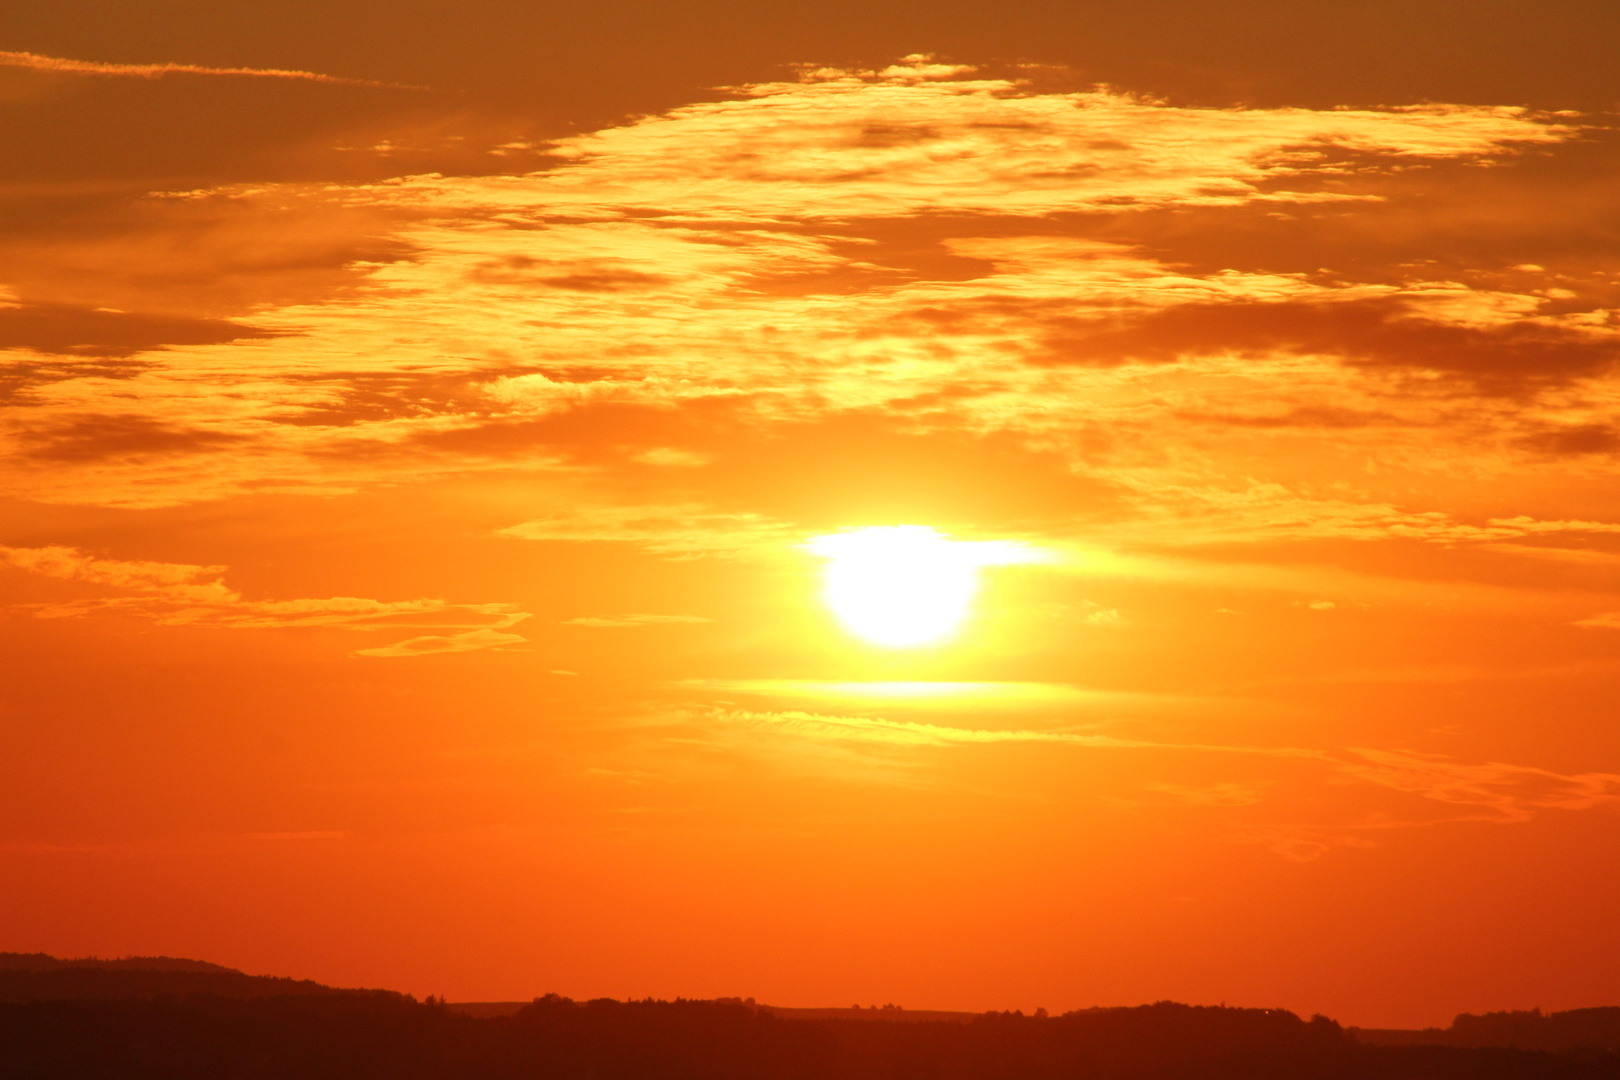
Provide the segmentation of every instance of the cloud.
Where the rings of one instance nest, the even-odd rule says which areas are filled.
[[[712,619],[695,615],[641,614],[628,614],[614,617],[588,616],[564,620],[562,625],[573,625],[603,628],[617,628],[655,625],[694,624],[711,623]]]
[[[1487,542],[1514,534],[1407,501],[1429,475],[1458,467],[1528,476],[1558,453],[1603,471],[1608,373],[1620,333],[1597,291],[1549,288],[1556,270],[1484,274],[1410,260],[1420,242],[1369,268],[1359,253],[1318,268],[1233,246],[1233,262],[1183,261],[1165,214],[1197,213],[1247,237],[1272,214],[1371,215],[1425,167],[1550,153],[1579,133],[1567,121],[1518,109],[1448,106],[1385,110],[1189,109],[1109,90],[1063,95],[916,59],[879,72],[819,71],[556,143],[552,169],[517,176],[411,176],[384,183],[237,187],[163,199],[164,213],[219,224],[180,229],[168,277],[216,281],[226,252],[261,249],[261,243],[191,243],[199,236],[278,236],[276,250],[347,274],[343,288],[255,305],[251,324],[68,312],[31,328],[2,353],[15,406],[0,421],[0,492],[24,499],[141,508],[272,492],[333,494],[458,475],[520,471],[570,477],[576,494],[502,534],[530,540],[623,543],[675,558],[779,551],[809,533],[782,499],[748,502],[710,487],[785,463],[828,461],[828,483],[878,482],[871,468],[834,468],[823,433],[839,423],[903,442],[997,446],[1007,464],[977,483],[1017,489],[1027,461],[1084,479],[1112,516],[1050,517],[1038,530],[1182,544],[1322,539]],[[1289,470],[1325,458],[1358,462],[1353,480],[1327,491]],[[638,472],[657,489],[628,496],[619,484]],[[204,251],[188,276],[182,253]]]
[[[127,312],[62,304],[24,304],[0,305],[0,350],[25,349],[40,353],[79,357],[127,357],[165,346],[211,344],[277,336],[277,332],[264,330],[229,320]]]
[[[1201,786],[1176,784],[1165,782],[1151,782],[1145,785],[1146,790],[1168,795],[1187,804],[1201,806],[1246,806],[1261,802],[1263,794],[1254,786],[1236,782],[1223,781]]]
[[[397,631],[415,628],[451,628],[459,632],[441,637],[421,637],[378,649],[360,650],[363,655],[405,655],[441,651],[461,651],[505,645],[525,639],[503,631],[530,616],[507,603],[456,604],[437,599],[386,601],[355,597],[279,600],[249,600],[220,580],[228,567],[106,559],[65,546],[34,548],[0,547],[0,565],[58,580],[121,589],[130,595],[92,597],[13,606],[38,618],[75,618],[102,613],[148,618],[163,626],[196,626],[229,629],[275,629],[329,627],[368,632]]]
[[[148,592],[183,601],[227,601],[237,596],[214,579],[226,571],[227,567],[108,559],[91,556],[71,547],[51,546],[36,548],[0,547],[0,564],[48,577]]]
[[[1355,757],[1339,763],[1340,772],[1357,780],[1443,803],[1480,809],[1483,816],[1466,819],[1517,822],[1528,820],[1541,810],[1581,810],[1620,803],[1620,774],[1606,773],[1563,774],[1539,768],[1492,762],[1467,764],[1439,756],[1400,751],[1357,748],[1347,752]]]
[[[1496,762],[1468,763],[1441,756],[1407,751],[1358,748],[1324,756],[1340,778],[1459,809],[1463,812],[1439,816],[1406,806],[1348,815],[1341,822],[1241,824],[1230,827],[1229,836],[1238,842],[1259,844],[1292,861],[1312,861],[1339,847],[1367,848],[1376,846],[1378,836],[1394,831],[1462,823],[1519,824],[1548,811],[1580,811],[1620,805],[1620,774],[1596,772],[1568,775],[1545,769]]]
[[[848,741],[912,747],[1035,742],[1049,742],[1100,747],[1138,747],[1151,745],[1107,736],[1062,732],[961,728],[914,721],[894,720],[872,717],[813,713],[801,711],[758,711],[717,709],[712,714],[713,718],[727,724],[819,741]]]
[[[497,535],[516,539],[557,542],[629,544],[657,554],[679,558],[723,556],[788,550],[803,534],[788,525],[754,512],[718,512],[694,503],[669,505],[585,507],[499,529]]]
[[[959,70],[917,76],[822,70],[799,82],[758,84],[738,89],[743,99],[688,106],[634,123],[558,141],[552,153],[575,164],[526,193],[524,181],[492,178],[463,185],[425,181],[413,187],[436,196],[510,207],[541,196],[557,211],[598,214],[632,206],[690,218],[762,221],[890,216],[935,211],[945,204],[960,212],[1028,216],[1102,208],[1354,201],[1358,196],[1330,189],[1290,190],[1277,185],[1343,170],[1342,154],[1416,159],[1488,156],[1563,140],[1574,131],[1520,109],[1446,105],[1392,110],[1188,109],[1103,89],[1073,94],[1035,94],[1007,80],[962,78]]]
[[[1606,370],[1614,363],[1620,331],[1607,317],[1596,323],[1562,321],[1542,315],[1543,297],[1488,292],[1457,283],[1410,282],[1383,290],[1321,288],[1302,281],[1270,295],[1234,296],[1212,304],[1191,293],[1170,294],[1160,310],[1144,310],[1139,318],[1076,319],[1080,310],[1052,312],[1035,322],[1048,331],[1036,339],[1031,360],[1048,363],[1114,364],[1132,361],[1173,362],[1189,356],[1239,352],[1254,356],[1293,354],[1334,357],[1352,364],[1440,371],[1467,378],[1486,388],[1520,394],[1527,379],[1542,384]]]
[[[1400,826],[1380,821],[1372,825],[1344,826],[1301,824],[1272,824],[1234,828],[1227,834],[1234,842],[1258,845],[1287,860],[1301,863],[1315,861],[1337,848],[1372,848],[1378,845],[1370,834],[1379,829]]]
[[[1477,545],[1493,549],[1508,541],[1525,537],[1557,537],[1564,533],[1602,535],[1620,532],[1620,524],[1606,522],[1541,520],[1524,515],[1465,522],[1442,510],[1408,510],[1389,502],[1304,495],[1287,485],[1249,480],[1240,486],[1192,485],[1168,481],[1137,503],[1135,514],[1123,520],[1092,525],[1087,531],[1094,544],[1131,546],[1147,544],[1165,548],[1243,542],[1260,543],[1320,540],[1407,540],[1440,546]],[[1144,489],[1157,476],[1149,472],[1138,481]]]
[[[1072,717],[1081,714],[1110,713],[1124,708],[1133,713],[1161,711],[1166,705],[1182,704],[1180,699],[1081,688],[1066,683],[927,681],[838,681],[758,678],[752,679],[685,679],[676,684],[681,690],[710,694],[755,696],[777,701],[869,709],[984,714],[1044,712]]]
[[[55,425],[25,432],[20,440],[29,454],[40,462],[91,461],[113,458],[157,456],[167,457],[204,452],[251,441],[251,436],[236,432],[168,425],[138,414],[93,414],[62,417]]]
[[[422,89],[398,84],[339,77],[299,70],[269,69],[238,67],[223,68],[177,63],[127,64],[77,60],[46,56],[29,52],[0,51],[0,66],[13,67],[54,74],[152,79],[174,74],[230,76],[300,80],[323,83],[406,89]]]
[[[1499,530],[1506,535],[1540,535],[1571,532],[1600,534],[1611,533],[1620,533],[1620,523],[1579,520],[1539,520],[1523,514],[1509,518],[1490,518],[1489,527],[1493,530]]]
[[[426,635],[405,640],[391,645],[354,650],[353,655],[388,658],[410,657],[441,653],[455,653],[502,647],[527,642],[522,636],[503,632],[488,628],[480,628],[449,635]]]
[[[1517,824],[1550,810],[1579,811],[1620,805],[1620,774],[1600,772],[1565,774],[1541,768],[1496,762],[1470,763],[1443,756],[1402,750],[1351,748],[1339,750],[1166,742],[1060,730],[991,729],[798,710],[752,710],[717,707],[705,715],[728,728],[832,747],[914,749],[1036,743],[1155,754],[1216,755],[1218,759],[1273,762],[1267,780],[1239,780],[1220,777],[1196,784],[1157,779],[1149,771],[1139,790],[1170,796],[1183,805],[1243,811],[1225,825],[1230,840],[1263,845],[1292,860],[1311,860],[1336,847],[1372,847],[1378,835],[1394,830],[1463,823]],[[1314,822],[1254,821],[1255,814],[1273,815],[1292,809],[1287,800],[1268,798],[1266,792],[1292,776],[1320,785],[1324,774],[1332,786],[1416,797],[1420,805],[1392,804],[1368,811],[1366,796],[1354,797],[1338,809],[1339,819]],[[1453,812],[1436,815],[1433,804],[1451,808]]]
[[[1323,756],[1317,751],[1296,748],[1169,742],[1120,737],[1066,728],[983,728],[855,714],[823,713],[797,709],[745,709],[719,705],[702,714],[729,727],[820,742],[920,747],[966,746],[1020,743],[1047,743],[1104,749],[1180,752],[1315,761]],[[1063,700],[1065,690],[1074,698],[1084,698],[1071,688],[1032,684],[935,684],[908,684],[931,688],[917,703],[945,711],[952,709],[951,697],[961,693],[965,711],[978,714]],[[728,688],[774,696],[844,698],[895,698],[894,704],[904,708],[907,684],[808,684],[774,680],[694,682],[693,686]],[[945,695],[944,700],[930,700],[934,692]]]

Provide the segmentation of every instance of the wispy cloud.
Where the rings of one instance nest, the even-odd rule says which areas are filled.
[[[446,627],[458,631],[452,635],[418,637],[392,646],[358,651],[363,655],[395,656],[496,647],[525,640],[505,630],[530,616],[507,603],[457,604],[438,599],[387,601],[355,597],[277,600],[247,598],[220,580],[228,567],[107,559],[63,546],[36,548],[0,547],[0,564],[49,578],[119,589],[124,595],[97,596],[13,606],[38,618],[75,618],[100,613],[144,617],[166,626],[195,626],[228,629],[273,629],[329,627],[371,632]]]
[[[815,461],[829,424],[906,437],[999,440],[1109,490],[1108,515],[1048,515],[1041,540],[1083,534],[1104,545],[1420,540],[1436,544],[1490,543],[1552,528],[1513,517],[1482,523],[1412,498],[1413,478],[1459,468],[1532,475],[1546,455],[1524,440],[1597,422],[1620,329],[1595,296],[1575,301],[1547,288],[1543,270],[1467,276],[1406,262],[1363,274],[1351,265],[1282,271],[1175,260],[1173,239],[1153,243],[1149,216],[1169,208],[1247,224],[1321,205],[1354,215],[1375,206],[1412,164],[1497,160],[1553,149],[1577,133],[1568,121],[1519,109],[1448,106],[1388,110],[1190,109],[1114,91],[1051,93],[915,59],[881,72],[820,71],[557,143],[558,168],[517,176],[417,176],[374,185],[268,186],[195,193],[196,201],[268,223],[294,204],[395,223],[389,242],[411,257],[354,264],[364,287],[317,303],[260,306],[249,325],[170,328],[117,365],[87,363],[89,343],[68,335],[48,357],[22,340],[11,352],[19,396],[0,424],[0,491],[47,501],[146,508],[271,491],[334,494],[450,475],[524,470],[578,480],[570,495],[501,534],[528,540],[624,544],[676,558],[784,552],[808,532],[783,511],[711,496],[714,476],[735,479],[761,447],[781,445],[783,460]],[[617,476],[663,470],[643,504],[583,479],[581,468]],[[1281,463],[1356,460],[1354,483],[1308,484]],[[1095,236],[1096,218],[1132,215],[1143,237]]]
[[[410,657],[441,653],[456,653],[514,646],[527,641],[521,636],[486,627],[462,631],[447,635],[424,635],[385,646],[354,650],[354,655],[384,658]]]
[[[874,751],[1022,744],[1049,744],[1088,749],[1161,755],[1238,757],[1271,762],[1271,769],[1299,770],[1338,785],[1395,793],[1450,808],[1445,814],[1394,804],[1369,813],[1354,799],[1339,821],[1234,823],[1227,828],[1232,839],[1263,844],[1291,859],[1312,859],[1338,846],[1370,846],[1378,835],[1392,830],[1464,823],[1517,824],[1548,811],[1579,811],[1620,806],[1620,774],[1601,772],[1567,774],[1536,767],[1494,762],[1472,763],[1434,754],[1367,748],[1349,748],[1335,751],[1279,746],[1207,744],[1120,737],[1106,734],[1055,729],[969,727],[871,716],[788,710],[713,709],[706,717],[729,730],[829,747],[870,747]],[[1276,782],[1218,778],[1195,784],[1155,778],[1154,770],[1146,767],[1140,790],[1169,796],[1186,805],[1209,808],[1265,808]],[[1274,812],[1291,812],[1285,800]]]
[[[1408,751],[1359,748],[1321,755],[1331,766],[1335,778],[1451,807],[1451,812],[1424,811],[1422,804],[1347,812],[1340,821],[1296,821],[1246,822],[1229,826],[1228,836],[1235,841],[1263,845],[1284,858],[1302,862],[1315,860],[1338,848],[1370,848],[1392,832],[1468,823],[1504,825],[1523,823],[1549,811],[1581,811],[1620,806],[1620,774],[1602,772],[1563,774],[1548,769],[1495,762],[1469,763],[1438,755]]]
[[[56,74],[153,79],[175,74],[227,76],[301,80],[325,83],[405,89],[422,89],[399,84],[334,76],[299,70],[235,67],[216,67],[168,62],[131,64],[79,60],[47,56],[30,52],[0,51],[0,66],[14,67]]]
[[[1261,185],[1339,170],[1335,151],[1419,159],[1491,155],[1564,139],[1574,130],[1521,109],[1446,105],[1390,110],[1190,109],[1102,89],[1073,94],[1032,94],[1012,81],[970,78],[971,70],[921,67],[877,73],[823,70],[792,83],[768,83],[739,88],[745,99],[689,106],[631,124],[560,141],[553,152],[577,164],[545,185],[547,196],[575,209],[639,206],[685,216],[727,216],[730,220],[833,219],[929,212],[944,206],[975,213],[1029,215],[1103,207],[1338,202],[1364,197],[1330,189],[1290,190]],[[494,178],[462,187],[463,196],[505,204],[526,200],[523,183]]]
[[[1620,774],[1600,772],[1567,775],[1539,768],[1494,762],[1467,764],[1439,756],[1409,752],[1359,748],[1348,752],[1355,756],[1338,764],[1341,773],[1364,782],[1456,806],[1475,808],[1483,815],[1480,819],[1514,823],[1527,820],[1543,809],[1582,810],[1605,805],[1620,805]]]
[[[564,620],[562,625],[571,625],[602,628],[618,628],[661,625],[702,624],[714,621],[701,616],[678,614],[627,614],[616,616],[585,616]]]
[[[803,532],[759,513],[715,511],[698,504],[582,507],[503,528],[496,535],[523,540],[627,544],[670,557],[720,556],[788,550],[793,542],[802,538]]]
[[[874,717],[814,713],[799,711],[759,711],[718,709],[711,715],[725,724],[753,727],[763,731],[815,740],[843,740],[901,746],[936,746],[1008,743],[1049,742],[1098,747],[1139,747],[1152,745],[1103,735],[1050,731],[967,728]]]

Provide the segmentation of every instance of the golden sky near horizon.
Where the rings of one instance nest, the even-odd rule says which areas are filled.
[[[1620,1003],[1620,816],[1620,465],[1620,149],[1605,49],[1620,18],[1602,5],[1364,5],[1356,16],[1251,4],[1223,22],[1193,4],[1074,8],[826,4],[820,14],[709,2],[679,20],[628,1],[603,6],[279,4],[277,19],[194,4],[29,4],[0,22],[0,948],[70,955],[183,954],[263,972],[485,1000],[535,996],[751,996],[778,1004],[1060,1009],[1165,999],[1286,1007],[1374,1027],[1445,1023],[1455,1011]]]

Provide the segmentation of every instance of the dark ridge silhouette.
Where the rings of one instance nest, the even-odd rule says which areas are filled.
[[[967,1022],[982,1014],[937,1010],[913,1010],[898,1006],[887,1005],[882,1007],[820,1008],[801,1008],[770,1006],[758,1006],[779,1018],[798,1020],[844,1020],[862,1022]]]
[[[1303,1020],[1286,1010],[1189,1006],[1166,1001],[1138,1007],[1089,1009],[1065,1014],[953,1013],[898,1008],[796,1009],[756,1004],[753,999],[578,1002],[552,994],[529,1002],[448,1003],[385,991],[343,990],[308,981],[249,975],[220,965],[165,957],[61,960],[44,954],[0,953],[0,1078],[7,1080],[636,1080],[1620,1080],[1620,1055],[1613,1052],[1620,1008],[1459,1016],[1450,1029],[1413,1032],[1348,1031],[1324,1016]]]
[[[739,1004],[755,1010],[767,1012],[780,1019],[807,1020],[849,1020],[875,1022],[967,1022],[981,1014],[967,1012],[935,1010],[913,1010],[894,1005],[840,1008],[786,1007],[757,1004],[753,998],[720,998],[715,1001],[721,1004]],[[445,1007],[458,1014],[482,1018],[513,1016],[531,1003],[522,1001],[508,1002],[449,1002]]]
[[[482,1019],[504,1017],[510,1017],[527,1006],[530,1002],[515,1001],[511,1002],[451,1002],[446,1005],[447,1009],[456,1014]]]
[[[0,972],[22,971],[31,972],[53,971],[68,968],[86,968],[167,972],[220,972],[241,974],[238,970],[205,961],[166,957],[141,957],[105,958],[93,957],[62,959],[43,953],[20,953],[0,952]]]
[[[862,1019],[784,1019],[769,1008],[735,1001],[575,1001],[549,994],[508,1015],[479,1019],[431,999],[423,1004],[401,995],[333,993],[244,998],[199,993],[182,998],[0,1003],[0,1076],[10,1080],[601,1080],[1620,1080],[1620,1057],[1610,1053],[1560,1054],[1526,1049],[1372,1045],[1320,1016],[1307,1021],[1283,1010],[1196,1007],[1167,1002],[1132,1008],[1093,1009],[1053,1017],[991,1012],[964,1020],[880,1023]]]
[[[1620,1007],[1607,1006],[1541,1014],[1541,1010],[1488,1012],[1483,1015],[1459,1014],[1448,1029],[1432,1028],[1417,1030],[1379,1029],[1350,1029],[1359,1039],[1376,1045],[1391,1046],[1513,1047],[1554,1052],[1601,1051],[1620,1052]]]
[[[200,994],[237,999],[357,994],[403,997],[390,991],[342,990],[307,980],[253,975],[209,962],[165,957],[149,957],[60,959],[44,954],[0,953],[0,1002],[182,998]]]

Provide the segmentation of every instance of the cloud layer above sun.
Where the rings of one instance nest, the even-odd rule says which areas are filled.
[[[1190,498],[1222,497],[1168,462],[1163,434],[1215,443],[1247,465],[1308,430],[1395,456],[1455,422],[1457,393],[1478,396],[1488,453],[1514,461],[1603,442],[1602,396],[1582,384],[1605,367],[1617,334],[1606,309],[1530,269],[1494,266],[1461,276],[1424,265],[1264,269],[1265,251],[1234,251],[1239,266],[1195,266],[1178,260],[1161,215],[1198,212],[1263,225],[1274,219],[1346,219],[1388,200],[1382,179],[1461,162],[1476,169],[1571,138],[1571,124],[1500,108],[1434,107],[1388,112],[1182,109],[1107,91],[1043,95],[920,60],[871,75],[826,71],[554,145],[554,169],[516,177],[413,177],[381,185],[201,190],[158,199],[163,214],[228,216],[248,247],[319,213],[397,221],[388,238],[404,255],[367,267],[347,295],[209,322],[11,302],[14,404],[7,430],[10,492],[44,500],[148,507],[267,490],[340,492],[392,477],[556,464],[607,454],[678,466],[708,460],[707,428],[788,429],[838,417],[1028,440],[1121,484],[1185,488]],[[1159,214],[1130,242],[1096,220]]]

